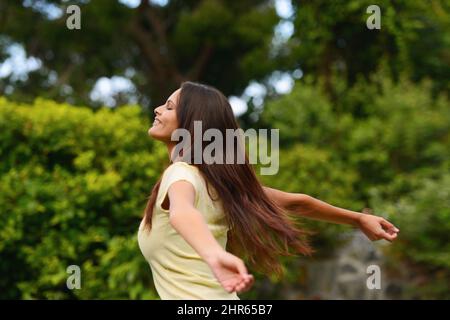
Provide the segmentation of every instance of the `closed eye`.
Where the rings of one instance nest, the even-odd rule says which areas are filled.
[[[166,102],[166,109],[170,110],[174,109],[173,108],[171,104],[173,104],[173,102],[169,100]]]

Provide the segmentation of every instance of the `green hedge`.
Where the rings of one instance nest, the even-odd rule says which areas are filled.
[[[72,298],[155,298],[150,271],[138,248],[136,234],[148,194],[167,161],[166,149],[160,144],[154,143],[147,135],[148,125],[143,121],[138,107],[124,107],[114,111],[105,109],[95,112],[87,108],[75,107],[37,99],[33,105],[19,105],[0,98],[0,189],[0,274],[0,298],[36,298],[49,299]],[[81,266],[82,290],[67,290],[66,285],[66,268],[73,264]]]

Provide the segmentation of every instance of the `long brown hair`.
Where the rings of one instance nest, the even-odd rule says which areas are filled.
[[[197,167],[206,182],[208,193],[211,198],[210,185],[214,188],[223,206],[229,229],[226,250],[248,261],[254,270],[268,274],[283,275],[283,270],[278,258],[280,256],[291,256],[297,254],[310,255],[312,250],[307,241],[307,236],[310,232],[303,230],[298,226],[298,222],[293,219],[270,199],[266,195],[252,167],[249,163],[247,155],[245,155],[245,164],[210,164],[189,162]],[[227,128],[235,130],[239,128],[227,98],[217,89],[207,85],[191,82],[182,82],[177,109],[178,128],[187,129],[194,141],[194,121],[201,121],[203,133],[210,128],[216,128],[225,136]],[[161,177],[153,188],[145,209],[145,226],[150,229],[153,211],[161,181]],[[202,151],[206,145],[202,141]]]

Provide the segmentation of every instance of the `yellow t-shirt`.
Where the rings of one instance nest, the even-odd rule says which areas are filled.
[[[220,245],[225,249],[226,245],[228,227],[226,223],[223,208],[219,201],[212,201],[207,192],[206,184],[197,167],[183,162],[175,162],[164,171],[153,213],[151,230],[143,229],[143,219],[139,228],[138,241],[140,249],[150,266],[155,286],[161,299],[208,299],[212,300],[223,299],[239,299],[236,293],[228,293],[219,283],[206,263],[198,254],[172,226],[169,222],[169,210],[163,209],[161,205],[171,184],[177,181],[184,180],[190,182],[195,190],[195,207],[203,214],[209,229]],[[214,189],[210,186],[211,191],[215,199]]]

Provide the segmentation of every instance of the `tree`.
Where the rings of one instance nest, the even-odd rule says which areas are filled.
[[[417,1],[405,0],[397,1],[383,0],[376,3],[381,9],[381,29],[369,30],[366,26],[366,21],[370,14],[365,11],[374,2],[367,0],[345,0],[329,1],[323,0],[305,1],[294,0],[295,15],[293,19],[295,31],[284,51],[284,63],[287,69],[301,68],[305,74],[324,80],[326,92],[336,99],[332,81],[333,70],[344,75],[350,85],[354,84],[359,76],[369,77],[385,61],[389,62],[391,75],[395,80],[401,73],[408,73],[412,80],[417,81],[426,77],[433,78],[436,91],[444,90],[448,92],[450,67],[449,54],[450,36],[448,31],[450,9],[448,1]]]
[[[129,77],[136,86],[139,94],[139,103],[145,106],[157,105],[165,100],[173,90],[179,87],[181,81],[188,80],[204,82],[217,86],[226,94],[240,94],[251,79],[260,79],[276,68],[276,62],[269,58],[274,25],[280,20],[269,0],[221,1],[217,0],[189,1],[173,0],[163,7],[143,0],[137,8],[131,8],[117,1],[104,0],[88,1],[71,1],[81,8],[81,30],[69,30],[66,26],[66,13],[56,19],[50,19],[36,9],[39,4],[52,5],[65,11],[68,4],[53,0],[31,1],[31,5],[26,6],[20,1],[11,0],[0,3],[0,34],[4,37],[3,48],[15,41],[23,44],[28,54],[42,60],[42,67],[35,72],[30,73],[28,81],[22,82],[9,79],[0,81],[0,92],[10,83],[15,87],[13,98],[30,100],[39,95],[59,101],[67,101],[77,104],[90,104],[89,93],[97,79],[102,76],[110,77],[116,75]],[[57,80],[51,83],[48,77],[56,74]]]

